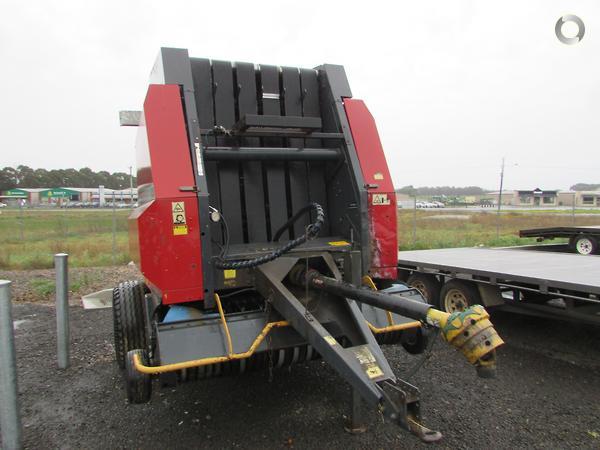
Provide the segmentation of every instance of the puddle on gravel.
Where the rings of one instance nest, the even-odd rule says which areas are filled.
[[[21,320],[14,320],[13,323],[13,329],[16,330],[20,329],[21,326],[26,323],[31,322],[31,320],[23,319]]]

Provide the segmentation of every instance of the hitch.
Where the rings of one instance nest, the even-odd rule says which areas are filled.
[[[400,426],[415,435],[424,442],[428,443],[437,441],[441,439],[442,435],[439,431],[431,430],[420,423],[421,418],[420,414],[419,393],[418,389],[405,381],[398,378],[395,383],[386,381],[379,383],[383,396],[383,403],[381,406],[382,413]]]

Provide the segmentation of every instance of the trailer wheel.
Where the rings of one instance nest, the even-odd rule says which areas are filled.
[[[430,275],[418,273],[413,273],[408,277],[407,282],[409,286],[417,289],[421,293],[428,303],[435,306],[439,306],[441,284],[434,275]]]
[[[137,349],[127,351],[125,367],[126,371],[125,376],[126,389],[128,400],[131,403],[135,404],[146,403],[150,400],[152,389],[151,378],[149,374],[138,372],[135,368],[133,357],[138,355],[143,365],[148,365],[148,358],[146,350]]]
[[[145,285],[137,281],[127,281],[119,284],[113,291],[113,311],[114,343],[116,360],[120,368],[125,368],[125,361],[127,353],[131,350],[138,349],[146,349],[147,343],[143,304],[145,292]]]
[[[573,246],[576,252],[583,255],[588,255],[597,253],[598,249],[598,242],[594,237],[585,235],[581,235],[573,239],[574,243]]]
[[[476,285],[465,281],[453,279],[444,284],[441,290],[440,297],[440,309],[450,313],[463,311],[469,307],[477,304],[481,304],[481,298]]]

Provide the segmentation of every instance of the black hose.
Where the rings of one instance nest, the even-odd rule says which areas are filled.
[[[315,203],[310,203],[295,213],[293,217],[289,219],[286,223],[277,230],[272,239],[273,242],[277,242],[283,233],[285,231],[291,227],[299,218],[314,207]]]
[[[239,269],[255,267],[274,260],[310,239],[314,238],[319,234],[325,218],[323,208],[318,204],[313,202],[303,208],[294,215],[282,228],[278,230],[275,236],[279,238],[282,232],[293,223],[293,219],[297,220],[302,214],[310,209],[314,209],[317,216],[315,222],[309,225],[303,235],[286,243],[280,247],[265,255],[246,260],[227,260],[221,257],[215,260],[215,266],[219,269]]]

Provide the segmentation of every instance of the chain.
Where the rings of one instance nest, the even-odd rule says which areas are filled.
[[[379,404],[377,408],[378,416],[383,424],[384,423],[385,423],[384,409],[382,404]]]
[[[419,370],[423,365],[426,362],[432,357],[433,353],[433,349],[437,340],[440,330],[439,328],[436,328],[433,334],[434,335],[430,335],[430,340],[428,344],[428,347],[416,363],[403,377],[408,382]]]
[[[273,369],[274,367],[272,349],[272,335],[270,332],[267,336],[267,347],[266,352],[267,350],[268,364],[268,381],[270,384],[273,380]],[[270,315],[272,307],[271,302],[271,295],[266,300],[265,311],[265,315],[267,323],[268,323],[270,319]]]

